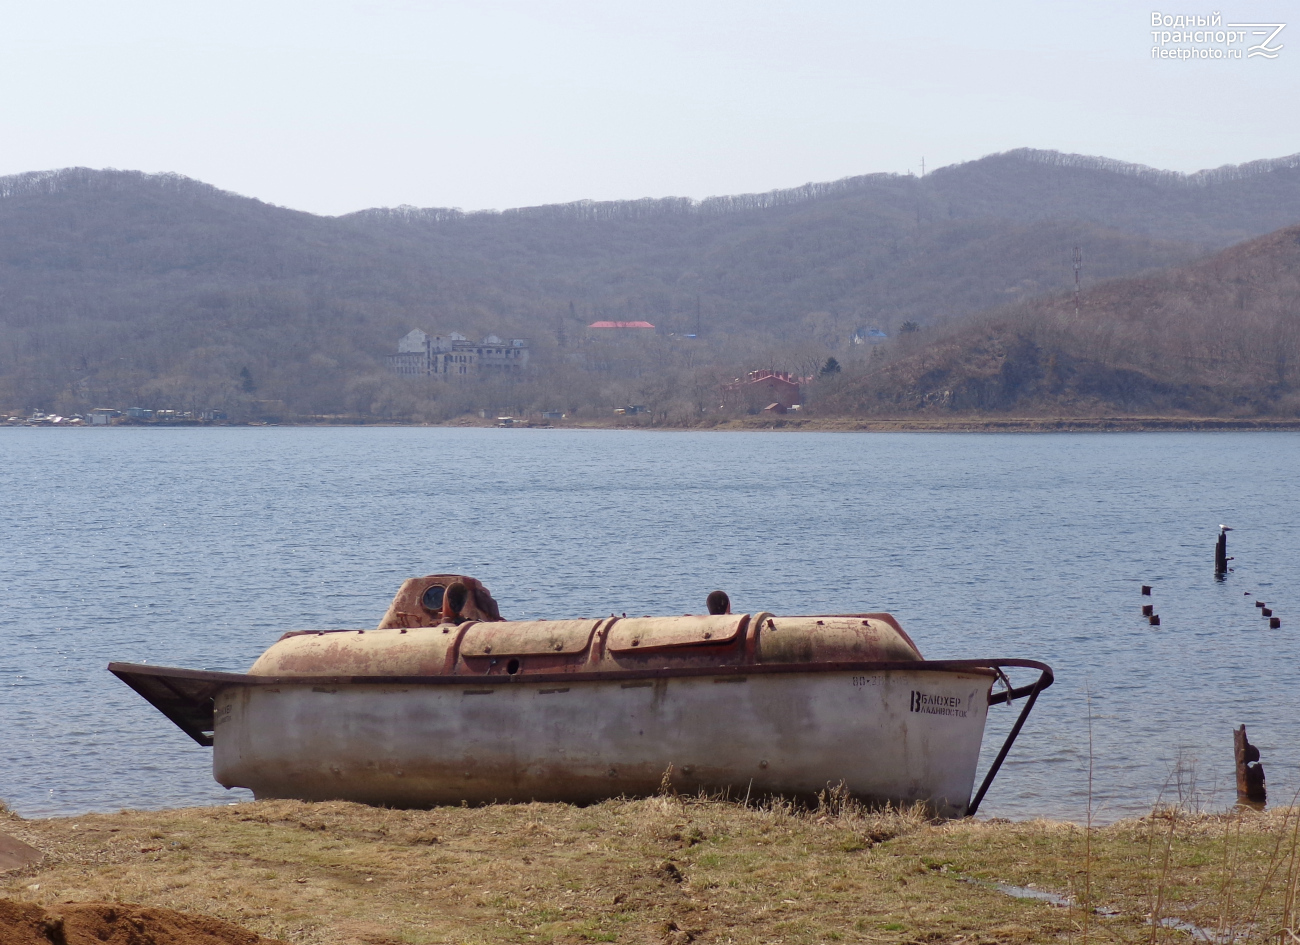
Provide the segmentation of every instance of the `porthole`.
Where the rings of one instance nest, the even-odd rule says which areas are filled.
[[[435,584],[428,587],[422,596],[421,603],[424,608],[431,613],[441,613],[445,589],[443,586]]]

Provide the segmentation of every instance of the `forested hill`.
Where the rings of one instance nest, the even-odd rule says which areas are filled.
[[[915,333],[883,359],[821,386],[817,409],[828,415],[903,417],[1006,414],[1054,417],[1127,415],[1249,417],[1300,417],[1300,225],[1237,245],[1192,265],[1097,286],[1073,299],[1069,294],[985,313],[939,330]]]
[[[1184,174],[1109,159],[1025,148],[935,170],[926,176],[875,174],[769,192],[693,200],[674,198],[575,203],[472,213],[446,208],[382,208],[360,211],[350,217],[376,221],[436,224],[494,221],[497,227],[524,230],[523,221],[591,221],[644,223],[651,220],[702,220],[756,211],[796,210],[809,202],[838,203],[877,214],[919,217],[922,222],[990,217],[1025,222],[1072,219],[1154,237],[1222,246],[1285,226],[1295,220],[1296,189],[1300,179],[1300,154]]]
[[[413,326],[528,336],[538,372],[557,362],[557,345],[596,317],[647,319],[667,332],[704,332],[689,360],[734,369],[842,348],[855,328],[929,324],[1061,290],[1072,282],[1071,248],[1083,246],[1085,285],[1186,262],[1214,249],[1300,220],[1300,159],[1290,158],[1183,176],[1099,159],[1023,150],[937,170],[925,177],[876,175],[758,195],[577,204],[485,213],[399,208],[325,218],[266,204],[175,175],[73,169],[0,178],[0,409],[77,409],[130,402],[229,407],[254,400],[274,400],[299,413],[397,411],[357,378],[375,375],[395,340]]]

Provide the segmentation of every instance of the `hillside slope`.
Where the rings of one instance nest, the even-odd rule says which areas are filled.
[[[0,407],[75,410],[99,404],[243,408],[271,399],[292,412],[380,412],[373,377],[397,338],[414,326],[531,337],[539,372],[560,363],[560,339],[574,340],[594,318],[644,317],[669,332],[704,334],[691,353],[656,356],[659,368],[688,362],[739,368],[788,356],[790,350],[827,353],[841,349],[854,329],[870,324],[893,332],[906,321],[931,324],[1055,292],[1072,283],[1071,247],[1084,247],[1086,284],[1166,267],[1300,218],[1300,161],[1285,159],[1187,176],[1050,152],[1020,151],[946,168],[925,177],[878,175],[766,194],[693,201],[671,199],[565,205],[476,214],[403,208],[326,218],[276,207],[176,176],[78,169],[0,178]]]
[[[1300,417],[1300,227],[1290,227],[1238,245],[1195,264],[1152,275],[1103,284],[1081,294],[1077,314],[1070,294],[1008,307],[938,331],[919,332],[860,371],[823,387],[818,408],[823,414],[857,416],[1009,412],[1029,416],[1095,416],[1113,414]]]

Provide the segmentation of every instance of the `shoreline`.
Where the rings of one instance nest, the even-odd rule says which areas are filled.
[[[608,418],[553,422],[521,422],[507,429],[602,430],[677,432],[896,432],[919,433],[1113,433],[1142,432],[1300,432],[1300,418],[1133,417],[1054,418],[1050,417],[977,417],[933,419],[911,418],[898,419],[790,417],[766,418],[748,417],[693,424],[627,420]],[[503,428],[489,420],[462,418],[439,422],[401,421],[334,417],[325,418],[303,418],[282,422],[221,422],[195,421],[118,423],[107,425],[0,424],[0,429],[181,429],[292,427],[460,428],[493,429]]]
[[[871,811],[832,795],[815,808],[663,795],[580,807],[562,804],[502,804],[421,811],[374,808],[342,802],[255,801],[223,806],[24,820],[0,808],[0,830],[42,851],[45,860],[0,874],[0,897],[55,910],[80,901],[131,903],[218,918],[297,945],[416,942],[816,942],[844,940],[904,943],[946,941],[1054,942],[1086,930],[1095,941],[1121,943],[1159,936],[1207,931],[1254,938],[1294,925],[1295,892],[1300,880],[1300,809],[1212,813],[1169,807],[1101,828],[1053,821],[962,820],[934,822],[918,809]]]

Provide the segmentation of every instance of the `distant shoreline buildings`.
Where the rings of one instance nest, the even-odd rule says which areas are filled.
[[[390,373],[406,377],[431,376],[449,378],[477,376],[509,376],[522,374],[529,361],[529,342],[525,339],[504,340],[491,333],[476,343],[460,332],[452,332],[447,335],[430,335],[416,327],[398,341],[398,353],[385,356]]]
[[[121,410],[115,408],[97,407],[86,413],[67,416],[47,413],[38,409],[33,411],[26,417],[16,415],[6,417],[0,416],[0,423],[11,426],[96,426],[151,425],[196,425],[229,421],[226,411],[215,409],[196,411],[183,411],[172,409],[150,409],[138,407],[131,407]]]
[[[797,377],[788,372],[779,372],[771,370],[760,370],[747,373],[746,378],[737,378],[732,382],[721,386],[724,407],[761,406],[765,409],[779,406],[781,414],[790,409],[801,409],[802,399],[802,385],[812,379]]]

